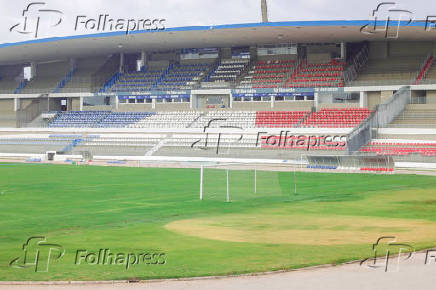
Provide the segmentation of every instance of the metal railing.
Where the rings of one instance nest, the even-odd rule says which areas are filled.
[[[405,110],[406,104],[410,103],[411,95],[410,87],[403,87],[390,98],[387,102],[383,104],[377,105],[375,110],[371,116],[367,120],[363,122],[350,133],[347,139],[348,149],[349,153],[357,152],[363,146],[369,143],[372,138],[376,135],[376,129],[383,127],[385,127],[395,119],[399,114]]]
[[[355,57],[352,59],[351,64],[348,69],[343,72],[343,77],[346,85],[349,85],[352,81],[356,79],[358,75],[358,72],[365,66],[367,62],[369,57],[369,53],[368,46],[364,45],[361,50],[357,53]]]
[[[24,108],[17,110],[16,116],[17,126],[18,128],[25,127],[26,127],[27,124],[31,122],[36,118],[43,113],[49,112],[50,110],[50,102],[48,96],[49,95],[41,95],[40,97],[32,101],[29,105]]]
[[[428,62],[431,57],[433,57],[433,52],[430,52],[426,57],[419,70],[415,76],[411,81],[412,84],[416,84],[417,80],[421,73],[424,69]],[[426,72],[425,72],[420,81],[421,84],[421,80],[425,79],[426,75]]]

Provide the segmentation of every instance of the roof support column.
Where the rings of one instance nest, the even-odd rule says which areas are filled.
[[[145,50],[142,50],[141,53],[141,71],[145,66],[146,68],[147,60],[147,55]]]
[[[341,42],[341,59],[346,60],[347,55],[346,48],[346,44],[345,42]]]
[[[30,65],[31,70],[31,74],[30,79],[32,79],[36,77],[37,73],[37,66],[36,62],[31,62]]]
[[[14,100],[14,110],[15,112],[19,110],[21,106],[20,107],[21,103],[21,98],[20,100],[17,96]]]
[[[121,74],[122,72],[123,74],[124,70],[125,56],[123,52],[121,53],[120,54],[120,65],[119,70]]]
[[[364,108],[368,107],[368,99],[367,92],[363,91],[361,91],[360,94],[360,108]]]

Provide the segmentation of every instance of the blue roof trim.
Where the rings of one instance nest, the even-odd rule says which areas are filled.
[[[157,31],[145,31],[147,30],[133,31],[129,32],[129,34],[155,33],[164,32],[200,31],[227,29],[247,28],[266,27],[294,27],[335,26],[365,26],[363,25],[374,23],[373,21],[363,20],[327,20],[325,21],[295,21],[279,22],[257,23],[232,24],[209,26],[190,26],[170,28],[166,28],[165,30]],[[61,37],[54,37],[41,39],[37,39],[13,43],[6,43],[0,44],[0,48],[30,44],[53,42],[66,40],[102,37],[109,37],[126,35],[125,31],[116,31],[114,32],[108,32],[91,34],[77,35]],[[407,21],[401,21],[399,26],[425,27],[425,22],[412,22],[409,25]]]

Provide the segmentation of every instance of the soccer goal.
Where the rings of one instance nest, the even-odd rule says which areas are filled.
[[[289,164],[284,165],[280,164],[264,164],[242,163],[228,163],[224,164],[215,164],[203,165],[200,169],[200,200],[232,202],[253,199],[288,200],[292,198],[292,195],[296,193],[296,188],[295,165]]]

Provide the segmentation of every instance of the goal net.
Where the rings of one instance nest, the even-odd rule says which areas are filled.
[[[295,191],[295,168],[291,165],[276,165],[233,163],[234,164],[219,164],[203,165],[200,170],[200,199],[207,201],[219,201],[232,202],[253,199],[268,199],[272,201],[290,200]]]
[[[360,182],[369,183],[373,177],[351,178],[339,173],[364,173],[387,174],[394,173],[394,162],[390,156],[362,156],[346,155],[342,156],[310,155],[301,155],[299,160],[295,160],[289,163],[269,164],[238,163],[216,164],[208,164],[200,167],[200,199],[206,201],[212,201],[231,202],[262,199],[269,201],[294,201],[315,198],[316,193],[322,193],[328,198],[336,194],[340,183],[339,189],[346,193]]]

